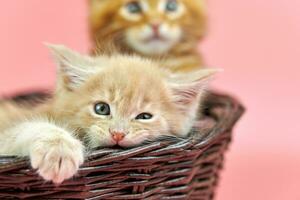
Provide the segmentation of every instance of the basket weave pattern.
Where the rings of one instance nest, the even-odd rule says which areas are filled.
[[[24,158],[6,157],[0,157],[0,199],[81,199],[96,200],[100,199],[115,200],[137,199],[152,200],[211,200],[213,198],[219,175],[219,172],[222,167],[224,154],[231,140],[231,132],[232,128],[243,112],[243,109],[237,101],[227,96],[216,94],[210,94],[205,102],[205,108],[204,117],[198,121],[194,129],[189,138],[183,139],[171,139],[162,140],[131,149],[119,149],[109,148],[96,150],[90,153],[85,163],[81,168],[77,176],[70,180],[68,180],[58,187],[48,182],[44,182],[29,166],[28,160]],[[15,101],[24,101],[24,98],[17,97]],[[209,128],[203,129],[207,124],[210,124]]]

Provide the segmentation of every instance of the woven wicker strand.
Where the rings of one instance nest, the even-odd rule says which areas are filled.
[[[28,159],[24,158],[8,157],[0,157],[0,199],[58,199],[117,200],[207,200],[213,199],[219,176],[219,172],[223,165],[224,153],[227,149],[231,139],[232,128],[244,111],[243,107],[234,99],[228,96],[213,93],[207,96],[205,103],[204,116],[196,123],[195,127],[188,138],[184,139],[166,139],[157,141],[152,143],[129,149],[106,148],[96,150],[90,153],[85,163],[80,169],[78,175],[72,179],[66,181],[58,187],[55,186],[51,183],[43,181],[30,167]],[[35,99],[43,99],[44,95],[34,94],[22,96],[12,99],[20,103],[33,102],[39,102]]]

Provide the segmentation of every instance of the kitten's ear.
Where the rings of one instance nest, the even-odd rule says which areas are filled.
[[[95,64],[92,58],[88,56],[84,56],[62,45],[45,44],[50,50],[58,66],[58,70],[57,74],[58,78],[58,87],[63,88],[70,90],[74,90],[83,83],[84,83],[87,78],[94,73],[96,69]]]
[[[188,110],[189,109],[189,105],[193,105],[198,103],[199,99],[206,89],[210,79],[212,78],[212,76],[218,72],[223,71],[219,69],[203,69],[196,71],[187,73],[177,74],[172,75],[169,80],[169,86],[171,87],[173,100],[176,104],[177,105],[184,110]]]

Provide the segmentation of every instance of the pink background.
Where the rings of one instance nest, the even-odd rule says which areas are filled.
[[[236,95],[247,107],[247,112],[239,123],[235,130],[235,140],[227,157],[227,161],[218,192],[217,200],[263,200],[268,199],[277,200],[290,199],[296,200],[300,199],[300,135],[299,130],[300,96],[299,92],[300,82],[300,0],[209,0],[209,5],[211,22],[210,35],[201,47],[205,52],[209,65],[225,68],[224,72],[217,77],[214,86],[220,90],[229,92]],[[86,23],[86,1],[62,0],[10,0],[2,2],[0,9],[0,24],[1,28],[0,37],[0,94],[5,95],[34,88],[45,88],[52,87],[55,79],[54,66],[50,60],[47,49],[42,45],[43,41],[55,43],[62,43],[86,53],[88,49],[88,39]]]

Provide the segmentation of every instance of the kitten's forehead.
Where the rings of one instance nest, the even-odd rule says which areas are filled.
[[[165,0],[151,0],[153,1],[149,0],[140,0],[141,4],[141,5],[145,5],[149,7],[147,8],[153,8],[151,9],[156,8],[158,8],[159,4],[160,4],[164,1],[167,1]]]
[[[112,103],[120,107],[116,110],[123,110],[123,112],[132,112],[133,109],[142,109],[152,104],[159,104],[159,102],[165,98],[165,84],[164,79],[166,75],[164,71],[158,68],[157,64],[150,61],[146,61],[142,59],[133,57],[129,58],[121,57],[113,57],[115,58],[110,60],[109,67],[107,67],[100,73],[95,78],[89,85],[93,88],[93,92],[98,100],[108,101],[108,103]]]
[[[157,64],[150,61],[146,61],[142,59],[138,58],[133,58],[127,59],[129,58],[121,57],[123,58],[115,59],[111,60],[110,67],[105,71],[106,77],[114,77],[114,79],[106,78],[106,84],[109,84],[115,88],[122,93],[134,97],[134,94],[137,93],[144,94],[142,93],[148,94],[144,91],[150,91],[154,88],[162,86],[163,82],[164,75],[163,71],[158,68]]]

